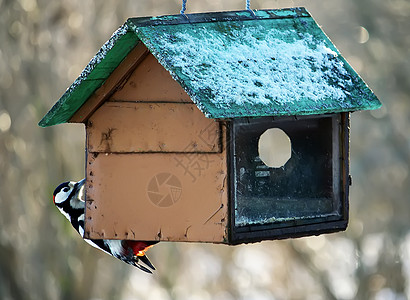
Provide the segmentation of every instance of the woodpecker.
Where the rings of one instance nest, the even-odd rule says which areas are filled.
[[[93,239],[86,239],[83,237],[84,233],[84,216],[85,212],[84,187],[85,179],[78,182],[70,181],[62,183],[53,191],[53,202],[62,214],[69,220],[72,225],[85,241],[92,246],[100,250],[117,258],[126,263],[136,267],[143,271],[150,273],[155,269],[145,254],[148,249],[158,242],[156,241],[135,241],[125,240]]]

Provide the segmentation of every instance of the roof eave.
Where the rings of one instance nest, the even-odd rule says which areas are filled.
[[[129,27],[125,24],[118,29],[91,60],[79,76],[41,120],[38,125],[42,127],[46,127],[68,122],[71,118],[97,89],[103,85],[106,80],[116,68],[132,50],[135,47],[139,40],[133,31],[128,31]]]

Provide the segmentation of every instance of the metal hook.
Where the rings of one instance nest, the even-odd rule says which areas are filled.
[[[251,11],[251,13],[255,18],[256,16],[254,12],[250,7],[250,0],[246,0],[246,11],[247,9],[250,13]]]

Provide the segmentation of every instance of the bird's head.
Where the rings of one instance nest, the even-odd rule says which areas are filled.
[[[80,191],[85,182],[85,179],[82,180],[77,182],[71,181],[66,182],[62,183],[54,190],[53,194],[53,198],[54,204],[58,205],[70,200],[74,197],[78,197],[78,194]]]

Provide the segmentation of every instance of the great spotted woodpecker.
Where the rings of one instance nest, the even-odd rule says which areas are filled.
[[[155,269],[145,254],[146,250],[158,242],[156,241],[141,241],[121,240],[83,239],[92,246],[105,252],[121,260],[126,263],[134,266],[146,272],[150,273]],[[53,191],[53,199],[54,203],[61,213],[68,219],[79,234],[83,237],[84,233],[84,216],[85,212],[84,187],[85,179],[78,182],[69,181],[61,184]],[[145,266],[141,264],[143,262]]]

